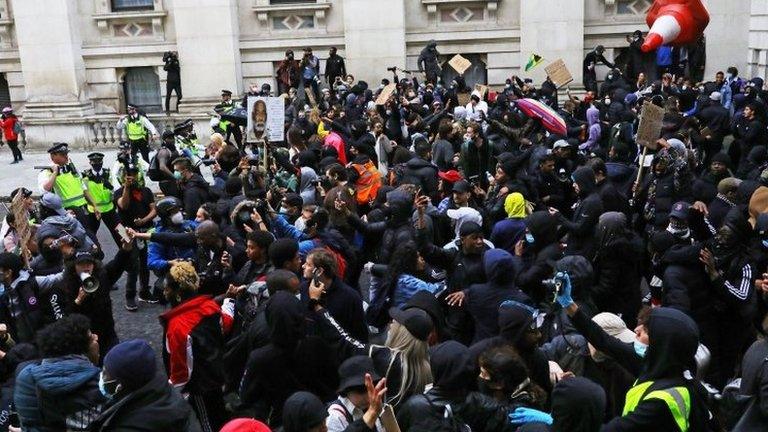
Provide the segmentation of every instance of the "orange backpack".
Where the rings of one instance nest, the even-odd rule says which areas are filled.
[[[374,201],[377,195],[378,191],[382,184],[381,179],[381,175],[371,160],[363,164],[351,164],[351,167],[356,170],[358,177],[354,185],[356,201],[360,205],[364,205],[369,204]]]

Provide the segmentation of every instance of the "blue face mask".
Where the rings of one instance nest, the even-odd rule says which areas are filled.
[[[767,249],[768,249],[768,239],[765,239],[761,241],[763,247]]]
[[[633,343],[634,349],[637,355],[643,358],[645,357],[648,346],[638,341],[634,341]]]
[[[525,236],[525,241],[530,244],[534,243],[534,236],[530,233],[526,233]]]
[[[174,170],[173,175],[176,180],[181,180],[182,178],[182,173],[178,171],[175,171]]]

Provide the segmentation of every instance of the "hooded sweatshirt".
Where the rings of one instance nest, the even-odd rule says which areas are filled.
[[[68,234],[77,239],[79,244],[78,248],[78,252],[87,252],[92,250],[94,244],[87,234],[85,229],[79,221],[71,215],[67,214],[62,216],[50,216],[44,219],[38,230],[36,235],[38,239],[42,239],[46,237],[51,237],[58,238],[64,235]]]
[[[525,230],[525,225],[524,218],[526,217],[525,200],[522,194],[514,192],[506,196],[504,203],[504,207],[507,218],[497,222],[494,226],[489,240],[498,248],[503,249],[514,254],[514,245],[524,236]]]
[[[305,166],[301,168],[299,193],[303,201],[303,205],[308,205],[315,204],[315,186],[311,183],[318,178],[317,173],[311,168]]]
[[[530,298],[515,286],[514,282],[520,263],[519,259],[508,252],[501,249],[491,249],[484,254],[483,259],[484,270],[488,279],[486,283],[472,285],[465,290],[466,296],[466,308],[472,316],[475,322],[475,334],[472,343],[497,335],[499,331],[498,323],[499,305],[506,300],[512,300],[526,304],[531,304]]]
[[[601,128],[599,119],[600,111],[595,107],[593,106],[588,109],[586,113],[589,129],[589,135],[587,141],[579,146],[580,150],[594,151],[598,148],[601,135]]]
[[[559,221],[568,232],[568,237],[566,255],[581,255],[587,257],[593,257],[595,227],[603,210],[603,204],[599,195],[596,191],[595,175],[591,168],[585,166],[577,169],[572,175],[573,182],[579,186],[579,199],[571,220],[567,219],[559,212]]]
[[[554,420],[552,427],[552,432],[595,432],[599,430],[605,414],[606,396],[603,388],[586,378],[582,377],[574,377],[559,382],[552,391],[552,416]]]

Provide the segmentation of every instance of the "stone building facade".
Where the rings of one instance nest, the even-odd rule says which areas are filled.
[[[458,52],[473,62],[467,81],[500,85],[511,75],[520,73],[531,52],[540,54],[547,60],[563,58],[580,84],[582,56],[597,44],[606,45],[608,58],[618,56],[627,45],[625,36],[636,29],[645,29],[644,16],[652,0],[34,0],[0,0],[0,105],[11,104],[25,119],[27,143],[41,148],[53,141],[67,141],[77,146],[112,145],[119,132],[110,129],[129,101],[140,105],[161,129],[182,117],[193,117],[204,127],[222,88],[231,89],[237,98],[252,83],[274,82],[274,70],[289,47],[300,57],[302,47],[312,46],[322,62],[331,46],[338,47],[350,73],[375,85],[392,65],[415,70],[418,54],[427,42],[436,39],[443,63]],[[768,0],[732,1],[708,0],[712,23],[707,31],[707,76],[730,65],[765,76],[768,49]],[[179,51],[183,97],[180,115],[162,113],[166,79],[162,59],[165,51]],[[543,66],[526,75],[539,81],[544,78]]]

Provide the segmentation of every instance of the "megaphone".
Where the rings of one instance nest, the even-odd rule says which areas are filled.
[[[82,272],[84,273],[80,273],[80,276],[83,290],[89,294],[93,293],[97,291],[99,287],[99,280],[90,273]]]

